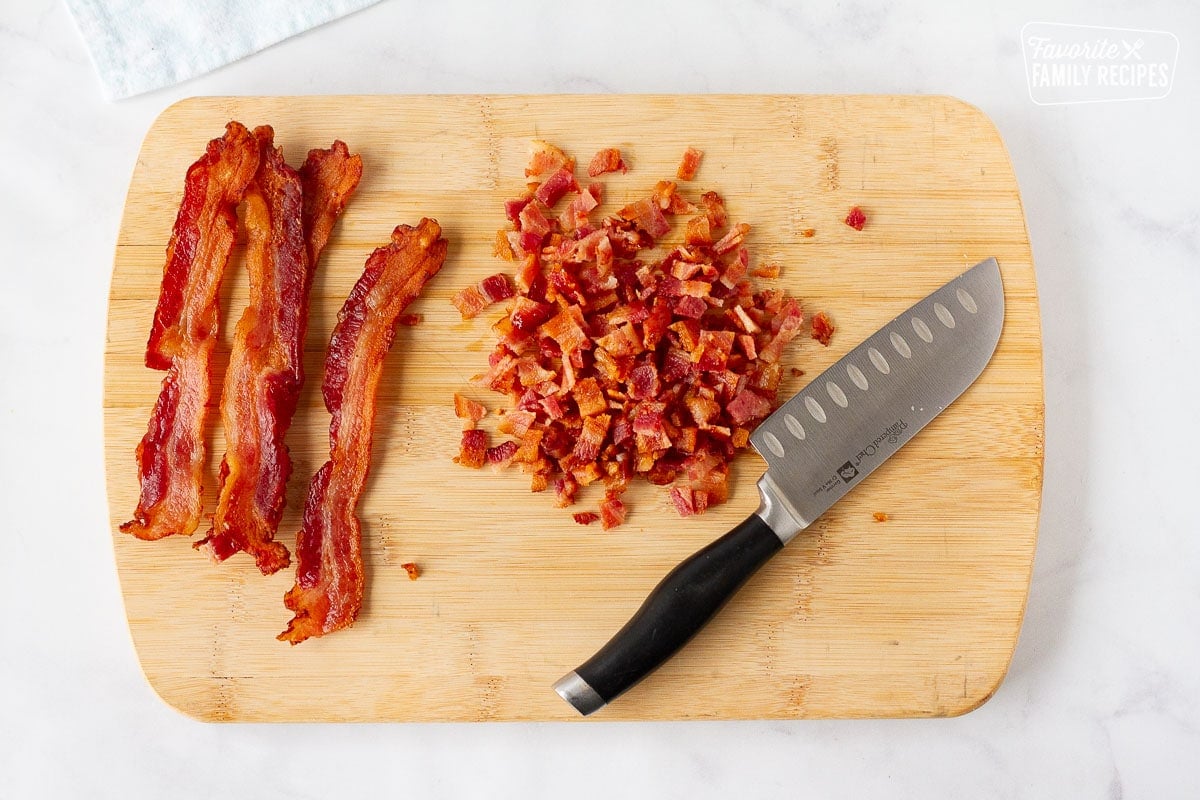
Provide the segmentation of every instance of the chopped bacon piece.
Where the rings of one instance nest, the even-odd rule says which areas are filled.
[[[759,265],[750,270],[750,274],[756,277],[765,278],[778,278],[780,274],[780,268],[778,264],[767,264],[763,265]]]
[[[287,547],[274,539],[285,504],[285,488],[293,467],[285,440],[304,380],[303,351],[308,319],[309,293],[316,265],[336,221],[361,178],[361,159],[338,140],[329,150],[313,149],[299,174],[284,162],[282,150],[273,146],[274,130],[264,125],[253,132],[262,147],[258,170],[244,197],[244,224],[248,233],[246,261],[250,279],[250,301],[237,325],[220,407],[227,445],[221,466],[219,499],[209,534],[195,545],[220,562],[239,551],[249,552],[264,575],[274,573],[291,562]]]
[[[189,535],[198,527],[202,510],[202,478],[204,462],[204,430],[210,387],[210,359],[216,343],[219,323],[218,291],[235,237],[237,206],[257,170],[261,149],[257,138],[240,123],[230,121],[223,137],[209,141],[204,155],[187,169],[183,197],[168,246],[160,293],[144,358],[148,368],[167,371],[146,432],[136,450],[141,493],[132,520],[121,525],[121,530],[141,539],[159,539],[172,534]]]
[[[413,562],[408,562],[401,565],[401,566],[406,572],[410,580],[417,580],[421,573],[419,566]]]
[[[556,498],[556,505],[562,509],[574,503],[576,494],[580,486],[571,475],[564,475],[555,481],[554,487]]]
[[[518,288],[523,292],[529,293],[542,273],[540,263],[536,254],[529,254],[523,259],[521,264],[517,267],[515,275]]]
[[[361,609],[364,585],[360,523],[353,510],[365,485],[370,462],[371,432],[376,406],[375,393],[395,331],[395,321],[444,263],[447,245],[437,221],[423,218],[417,227],[399,226],[394,230],[390,244],[373,252],[338,316],[327,353],[322,394],[330,415],[330,458],[312,478],[296,542],[297,572],[295,584],[285,597],[285,604],[295,615],[279,638],[294,644],[352,625]]]
[[[451,302],[460,313],[464,320],[474,318],[481,311],[489,305],[487,300],[475,285],[465,287],[451,296]]]
[[[683,156],[677,171],[677,178],[681,180],[685,180],[689,181],[693,179],[702,158],[703,151],[697,149],[689,146]]]
[[[689,219],[687,225],[685,233],[685,243],[690,246],[693,245],[709,245],[713,244],[712,230],[712,225],[708,216],[702,215]]]
[[[585,418],[582,429],[573,452],[573,456],[578,463],[585,463],[590,462],[597,458],[606,436],[612,417],[606,413]]]
[[[573,392],[580,415],[584,417],[588,417],[600,414],[607,410],[608,406],[603,394],[595,378],[589,377],[578,381],[573,388]]]
[[[573,518],[576,523],[582,525],[589,525],[601,519],[600,515],[594,512],[582,512],[573,514]]]
[[[597,184],[590,184],[588,189],[579,193],[568,205],[558,219],[561,228],[566,231],[573,231],[583,227],[589,223],[588,215],[599,205],[599,190]]]
[[[551,226],[538,204],[530,202],[523,207],[518,216],[519,230],[526,234],[539,237],[543,237],[550,232]]]
[[[817,313],[814,317],[812,323],[812,337],[823,345],[828,346],[835,330],[834,326],[826,313],[822,311]]]
[[[530,203],[533,197],[532,193],[527,193],[526,195],[505,201],[505,213],[507,218],[514,223],[518,223],[521,213]]]
[[[494,447],[487,447],[485,451],[485,460],[488,464],[499,467],[504,467],[511,463],[515,458],[519,449],[519,445],[515,442],[510,440],[502,443]]]
[[[479,284],[480,292],[490,304],[514,297],[515,293],[506,275],[499,273],[483,279]]]
[[[621,156],[621,151],[617,148],[605,148],[596,153],[589,164],[587,172],[590,177],[597,177],[605,173],[616,172],[626,173],[628,168]]]
[[[735,333],[731,331],[719,331],[705,330],[700,333],[699,341],[693,355],[693,360],[701,371],[713,372],[725,370],[732,351],[735,338]]]
[[[496,274],[483,279],[478,284],[464,288],[451,296],[451,302],[458,310],[464,320],[474,318],[482,310],[492,304],[513,297],[515,293],[507,278],[504,274]]]
[[[575,316],[570,309],[565,309],[541,326],[540,330],[542,334],[556,341],[564,354],[568,354],[580,348],[589,341]]]
[[[777,362],[781,356],[783,348],[799,334],[803,319],[803,314],[798,303],[790,299],[776,314],[771,326],[779,326],[773,338],[764,346],[759,349],[759,358],[770,365]]]
[[[677,184],[672,181],[658,181],[654,188],[652,197],[655,203],[667,214],[675,215],[696,212],[696,207],[690,203],[677,192]]]
[[[631,399],[652,399],[657,398],[661,390],[661,385],[656,368],[652,362],[633,368],[630,373],[630,384],[629,395]]]
[[[739,223],[731,228],[727,234],[713,245],[713,249],[716,253],[721,254],[732,250],[742,244],[750,229],[749,225],[745,223]]]
[[[538,176],[557,170],[565,166],[573,169],[575,162],[556,146],[542,140],[535,140],[531,143],[530,160],[524,172],[527,177]]]
[[[666,219],[660,206],[651,198],[646,198],[627,205],[618,212],[620,217],[633,223],[640,229],[652,237],[659,238],[670,232],[670,224]]]
[[[887,513],[877,511],[872,514],[874,521],[878,523],[888,522],[890,518]]]
[[[717,193],[713,191],[702,193],[701,199],[705,214],[713,230],[718,230],[725,227],[728,223],[727,214],[725,207],[723,198]]]
[[[493,251],[493,255],[506,261],[514,261],[516,257],[512,244],[509,240],[507,231],[503,230],[498,230],[494,242]]]
[[[806,238],[812,238],[815,234],[815,229],[809,228],[801,230],[801,235]]]
[[[690,488],[682,487],[672,487],[669,493],[670,499],[680,517],[688,517],[694,515],[696,511],[693,499],[693,493]]]
[[[422,314],[414,313],[412,314],[404,314],[397,318],[397,324],[403,326],[412,327],[421,324],[424,318]]]
[[[552,207],[569,191],[580,191],[580,187],[575,179],[571,168],[564,166],[554,173],[541,184],[534,193],[534,197],[548,208]]]
[[[483,404],[465,397],[455,392],[453,396],[456,417],[467,420],[472,425],[482,419],[487,413],[487,409]]]
[[[856,230],[861,231],[865,225],[867,218],[861,207],[855,206],[850,209],[844,223]]]
[[[515,410],[508,412],[498,426],[498,430],[502,433],[507,433],[519,436],[524,436],[530,429],[536,418],[535,412],[524,410]]]
[[[609,489],[600,505],[601,520],[603,529],[607,530],[623,524],[627,514],[627,510],[624,503],[620,500],[618,495]]]
[[[749,422],[763,418],[771,413],[771,403],[767,400],[749,389],[744,389],[726,406],[725,410],[735,425],[744,425]]]

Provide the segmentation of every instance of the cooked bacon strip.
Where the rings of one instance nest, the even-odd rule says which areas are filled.
[[[133,519],[120,526],[122,531],[150,541],[174,534],[190,535],[199,524],[202,508],[203,434],[210,386],[209,363],[219,330],[218,292],[235,236],[236,223],[235,210],[257,168],[260,149],[257,139],[240,123],[230,122],[223,137],[210,141],[204,155],[189,167],[185,180],[184,195],[169,242],[161,287],[145,357],[147,367],[167,371],[146,432],[136,450],[141,491]]]
[[[316,264],[335,224],[361,177],[361,158],[350,155],[344,143],[337,141],[330,150],[312,150],[300,174],[286,165],[281,149],[275,148],[270,126],[255,129],[263,150],[258,171],[245,196],[244,224],[248,232],[247,263],[250,279],[250,301],[236,329],[220,410],[228,445],[220,470],[220,495],[210,534],[194,546],[221,562],[240,550],[252,555],[263,574],[271,574],[287,566],[291,558],[284,544],[273,540],[285,505],[285,490],[292,466],[285,440],[304,379],[302,359],[308,316],[309,295]]]
[[[312,478],[296,545],[297,573],[295,586],[285,595],[285,605],[296,614],[278,638],[293,644],[352,625],[361,607],[364,587],[360,523],[354,512],[368,475],[377,386],[382,374],[383,358],[392,344],[397,319],[444,262],[447,246],[437,221],[423,218],[416,228],[404,225],[395,228],[391,243],[374,251],[339,314],[326,357],[323,397],[332,418],[330,425],[330,458]]]

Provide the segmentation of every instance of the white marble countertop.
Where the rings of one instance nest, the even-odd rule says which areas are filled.
[[[413,797],[676,796],[1179,798],[1200,796],[1200,566],[1196,502],[1200,476],[1189,422],[1200,403],[1195,365],[1200,337],[1199,71],[1195,59],[1200,7],[1185,2],[1011,2],[1000,7],[843,3],[827,11],[772,2],[609,3],[604,10],[521,12],[519,2],[469,12],[467,3],[383,3],[179,87],[107,104],[68,11],[58,0],[31,0],[0,11],[0,440],[0,497],[7,512],[0,539],[0,797],[328,797],[408,794]],[[1044,505],[1028,613],[1008,678],[991,701],[964,717],[945,720],[653,724],[213,725],[194,722],[162,704],[143,679],[127,632],[110,546],[102,475],[101,380],[109,265],[127,183],[143,134],[157,113],[176,99],[197,94],[560,92],[909,92],[954,94],[990,114],[1009,146],[1023,195],[1038,273],[1043,317],[1047,409]],[[1028,96],[1019,32],[1032,19],[1174,31],[1182,44],[1175,89],[1162,101],[1038,107]],[[627,40],[618,51],[608,30]]]

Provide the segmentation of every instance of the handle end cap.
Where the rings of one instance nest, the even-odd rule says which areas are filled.
[[[589,715],[606,705],[606,701],[576,672],[572,671],[556,682],[552,688],[568,703],[584,716]]]

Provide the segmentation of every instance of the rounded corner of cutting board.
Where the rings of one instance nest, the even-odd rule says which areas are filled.
[[[855,554],[864,542],[856,514],[918,508],[889,489],[852,504],[758,580],[730,612],[746,614],[770,600],[806,595],[801,618],[784,611],[716,622],[692,648],[612,709],[611,719],[791,718],[954,716],[985,704],[1005,679],[1027,600],[1041,491],[1044,397],[1036,286],[1023,211],[1007,151],[986,114],[958,98],[835,97],[732,97],[706,106],[713,116],[674,134],[649,130],[638,109],[654,109],[655,98],[621,97],[622,116],[586,98],[491,97],[485,113],[461,97],[192,97],[165,108],[147,133],[127,200],[114,266],[105,367],[105,446],[110,509],[132,508],[136,493],[133,453],[157,380],[140,363],[165,237],[173,211],[162,200],[186,159],[199,154],[214,124],[234,117],[269,122],[301,144],[333,132],[375,148],[387,173],[353,205],[330,247],[339,278],[321,301],[326,326],[377,231],[384,238],[398,216],[435,210],[464,235],[487,228],[520,167],[532,119],[587,146],[630,140],[647,143],[638,177],[649,185],[686,144],[711,145],[701,185],[743,195],[746,162],[765,169],[786,155],[792,174],[814,176],[805,211],[828,213],[806,250],[784,280],[832,313],[851,338],[888,319],[902,300],[997,250],[1013,318],[1000,357],[957,424],[947,421],[926,447],[976,447],[959,468],[981,476],[985,501],[975,517],[999,559],[983,577],[991,589],[956,586],[973,631],[931,600],[910,600],[899,583],[865,594],[876,568],[854,585]],[[439,638],[425,654],[350,631],[330,638],[323,650],[280,650],[263,618],[278,612],[279,586],[232,564],[217,568],[191,556],[189,543],[130,543],[111,530],[138,662],[151,688],[170,708],[201,721],[346,719],[381,721],[563,718],[549,682],[611,633],[665,569],[740,509],[722,509],[678,535],[648,540],[632,529],[587,543],[511,484],[458,472],[393,442],[372,471],[395,492],[375,496],[363,532],[371,531],[374,570],[423,547],[433,569],[404,593],[379,588],[360,622],[391,637],[414,626]],[[532,541],[473,542],[479,532],[411,546],[432,510],[413,505],[424,492],[459,485],[542,526]],[[929,537],[928,513],[950,514],[938,522],[958,535],[973,521],[932,494],[930,509],[870,531],[906,550],[897,560],[939,554],[940,540]],[[427,326],[471,338],[462,353],[426,353],[427,362],[407,374],[424,390],[460,386],[459,375],[434,376],[434,356],[467,375],[479,331],[442,316],[443,290],[426,303]],[[386,402],[394,405],[391,436],[410,431],[428,437],[453,425],[413,404],[416,390],[398,389],[394,359]],[[495,271],[486,239],[465,248],[452,282],[462,285]],[[451,148],[473,159],[456,186],[438,184],[429,148]],[[844,207],[875,193],[880,224],[862,235],[841,224]],[[336,653],[368,658],[389,676],[382,692],[369,670],[350,680],[334,666]],[[899,280],[892,295],[863,278],[813,272],[825,263],[852,270],[885,269]],[[756,108],[780,126],[747,139],[722,127],[724,118],[743,120]],[[815,225],[765,197],[757,203],[782,231]],[[182,621],[158,610],[214,586],[217,594]],[[315,393],[302,442],[318,456],[324,432]],[[842,190],[826,190],[831,158],[821,134],[839,139]],[[914,625],[889,616],[888,597],[899,597],[927,616]],[[838,354],[803,344],[799,355],[813,374]],[[550,597],[567,623],[538,624],[530,608]],[[878,618],[865,623],[830,608],[848,596]],[[899,142],[863,135],[877,116],[889,118]],[[994,439],[996,425],[1020,443],[1020,456],[1006,459]],[[550,557],[565,552],[583,560],[589,588],[579,590],[577,569]],[[874,162],[865,153],[878,153],[882,172],[860,193],[860,173]],[[803,629],[835,644],[835,658],[803,640]],[[730,506],[753,499],[752,479],[740,480]],[[404,531],[400,547],[379,525],[387,517]],[[657,524],[660,512],[646,496],[645,519],[632,527]],[[941,240],[912,231],[921,222],[942,226]],[[180,570],[194,570],[200,589],[180,588]],[[244,617],[230,616],[227,603],[234,595],[245,600]],[[494,570],[498,559],[533,571],[519,575]],[[1020,491],[1015,511],[997,499],[1009,487]],[[977,614],[970,603],[982,590],[993,607]],[[929,169],[956,181],[947,188],[930,185]],[[971,176],[985,165],[987,186],[973,190]],[[811,590],[815,573],[828,580],[824,596]],[[296,689],[297,675],[323,706]],[[485,517],[484,536],[503,533]],[[612,570],[613,558],[628,558],[628,569]],[[910,185],[895,186],[891,177],[909,174]],[[802,564],[805,584],[788,572]]]

